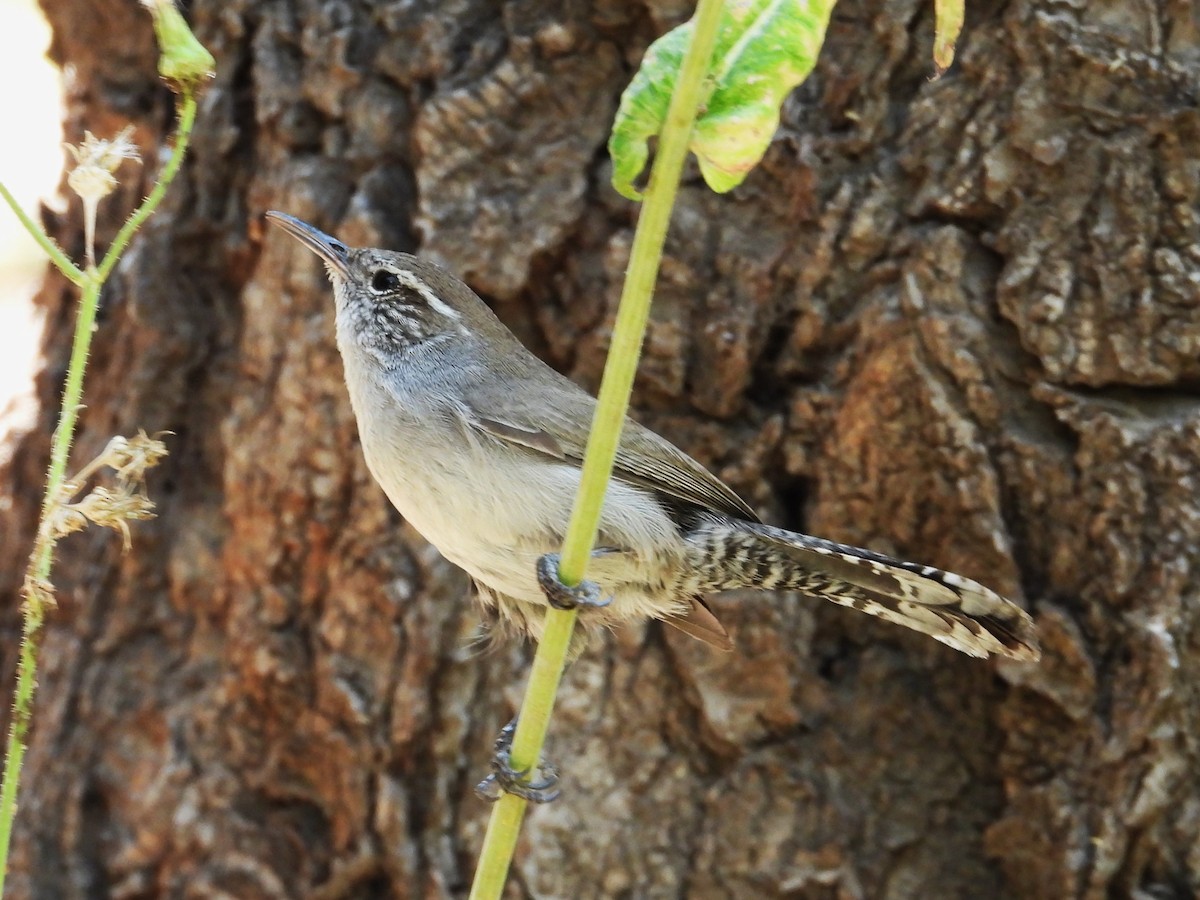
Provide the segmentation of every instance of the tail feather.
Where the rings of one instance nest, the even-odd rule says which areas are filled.
[[[1028,662],[1041,658],[1034,623],[1024,610],[974,580],[934,568],[898,560],[875,552],[755,523],[714,521],[701,526],[687,538],[697,551],[693,557],[695,583],[686,586],[700,593],[748,587],[798,590],[921,632],[973,657],[986,657],[993,653]]]

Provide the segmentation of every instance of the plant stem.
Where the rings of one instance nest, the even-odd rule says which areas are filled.
[[[0,897],[3,893],[21,769],[33,712],[37,656],[46,607],[53,602],[49,581],[57,537],[52,524],[66,478],[66,469],[82,400],[85,373],[101,288],[134,231],[157,206],[180,166],[194,121],[196,104],[192,93],[183,95],[181,112],[172,154],[149,196],[126,221],[99,268],[89,267],[84,273],[65,261],[80,278],[74,278],[55,256],[65,258],[47,237],[41,242],[58,267],[81,286],[81,296],[57,425],[54,432],[39,525],[24,579],[23,628],[14,693],[14,702],[0,792]],[[17,212],[28,228],[32,224],[22,212]],[[15,203],[5,189],[4,195],[11,204]]]
[[[187,149],[196,114],[197,104],[194,93],[188,91],[181,96],[181,104],[173,151],[156,184],[140,206],[131,214],[115,237],[97,270],[101,284],[105,281],[134,233],[155,210],[165,195],[167,189],[179,170]]]
[[[582,579],[599,529],[600,514],[627,411],[671,213],[706,74],[715,43],[723,0],[698,0],[694,28],[659,139],[658,148],[636,230],[616,321],[584,459],[581,481],[562,552],[559,575],[564,584],[576,584]],[[531,769],[539,759],[558,686],[564,668],[577,613],[549,609],[513,740],[511,759],[515,770]],[[525,800],[507,793],[497,801],[490,819],[470,897],[474,900],[496,900],[501,896],[526,806]]]
[[[577,615],[576,611],[548,611],[545,628],[535,656],[516,731],[537,729],[533,751],[518,763],[515,734],[511,758],[517,771],[533,764],[523,760],[538,760],[551,714],[556,693],[565,664],[565,658]],[[496,900],[500,898],[515,849],[527,803],[523,798],[505,793],[495,802],[486,832],[469,900]]]
[[[65,478],[66,465],[82,395],[83,379],[100,290],[94,270],[85,275],[57,428],[52,439],[51,454],[37,535],[25,577],[22,636],[18,661],[11,726],[8,737],[2,784],[0,790],[0,897],[3,893],[20,773],[26,748],[26,739],[32,719],[38,645],[46,606],[53,601],[47,587],[55,543],[51,521]]]
[[[25,228],[48,256],[57,269],[75,284],[82,287],[84,274],[31,217],[27,214],[4,184],[0,182],[0,194]]]

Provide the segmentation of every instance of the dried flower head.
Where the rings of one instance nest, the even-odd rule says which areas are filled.
[[[78,146],[66,145],[67,149],[73,156],[76,164],[68,177],[69,186],[85,201],[102,199],[113,191],[117,182],[113,174],[123,160],[140,160],[137,149],[130,139],[133,130],[132,126],[128,126],[113,138],[108,140],[98,138],[89,131],[85,132],[85,140]]]
[[[84,530],[88,523],[87,518],[71,504],[63,504],[55,507],[51,516],[46,523],[52,539],[57,539],[75,532]]]
[[[131,537],[127,523],[131,520],[146,520],[154,517],[154,504],[144,494],[126,489],[111,491],[102,487],[96,487],[80,501],[61,510],[64,521],[60,527],[66,526],[69,531],[81,530],[76,523],[77,517],[81,516],[98,525],[121,531],[124,549],[128,551],[131,547]]]
[[[128,439],[118,435],[112,438],[101,457],[103,464],[115,470],[118,480],[124,484],[140,484],[144,479],[146,470],[153,467],[168,454],[165,443],[159,438],[164,432],[152,438],[140,430],[135,437]]]
[[[37,578],[27,573],[23,583],[22,593],[28,605],[36,612],[32,613],[40,623],[42,614],[41,610],[45,607],[55,605],[53,584],[47,580]]]
[[[89,264],[94,262],[94,238],[97,204],[115,189],[117,181],[113,173],[125,159],[140,160],[137,149],[130,139],[133,126],[128,126],[110,140],[96,138],[90,131],[85,133],[85,139],[79,146],[67,145],[68,151],[73,155],[76,165],[68,175],[68,185],[83,199],[85,214],[86,250]]]
[[[114,436],[102,452],[72,477],[64,481],[46,526],[48,539],[55,540],[72,532],[83,530],[89,522],[121,531],[126,551],[130,548],[131,539],[127,521],[153,518],[154,505],[144,493],[145,472],[167,455],[167,448],[158,435],[151,437],[140,431],[134,438]],[[103,468],[111,468],[115,474],[115,484],[111,489],[98,486],[77,502],[70,502],[96,473]]]

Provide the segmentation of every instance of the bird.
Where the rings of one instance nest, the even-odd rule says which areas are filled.
[[[572,510],[596,399],[529,351],[470,287],[443,268],[416,255],[376,248],[352,248],[298,218],[273,210],[266,217],[321,258],[335,293],[337,344],[367,466],[395,508],[423,537],[474,580],[483,609],[501,634],[541,638],[550,606],[579,609],[579,633],[570,646],[572,658],[587,649],[589,633],[654,618],[721,651],[733,650],[733,640],[705,598],[734,588],[800,592],[921,632],[969,656],[1038,661],[1040,653],[1034,622],[1024,609],[972,579],[936,568],[765,524],[745,501],[706,468],[655,432],[626,418],[601,514],[598,536],[582,585],[571,589],[557,581],[557,557]]]

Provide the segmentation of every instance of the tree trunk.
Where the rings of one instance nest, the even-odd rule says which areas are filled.
[[[893,626],[798,596],[743,594],[713,600],[738,649],[726,656],[655,625],[615,633],[567,671],[548,749],[564,770],[565,798],[528,816],[509,887],[513,897],[1186,897],[1200,892],[1200,570],[1200,224],[1200,24],[1188,0],[972,3],[957,66],[931,82],[932,2],[847,0],[838,7],[815,75],[786,103],[782,126],[762,166],[730,196],[714,196],[691,174],[679,197],[635,400],[639,417],[713,468],[774,523],[962,572],[1028,604],[1046,651],[1040,665],[981,663]],[[75,461],[86,461],[115,433],[169,431],[170,458],[149,480],[160,518],[135,526],[132,553],[96,530],[62,543],[14,849],[12,897],[392,898],[454,896],[468,887],[489,809],[471,791],[525,683],[527,647],[477,653],[467,581],[394,514],[363,462],[333,340],[331,293],[315,259],[261,219],[269,207],[304,217],[349,242],[418,251],[463,275],[534,351],[593,391],[598,383],[637,210],[610,190],[604,142],[621,92],[649,41],[687,14],[687,3],[508,2],[355,4],[197,0],[189,12],[218,62],[185,171],[104,294]],[[156,79],[149,17],[126,0],[47,0],[58,62],[71,65],[68,138],[134,123],[148,164],[109,205],[105,237],[151,182],[173,104]],[[18,601],[75,301],[61,278],[49,277],[41,299],[49,319],[40,422],[14,449],[0,506],[5,666],[15,663]],[[51,226],[66,247],[81,250],[77,212]]]

